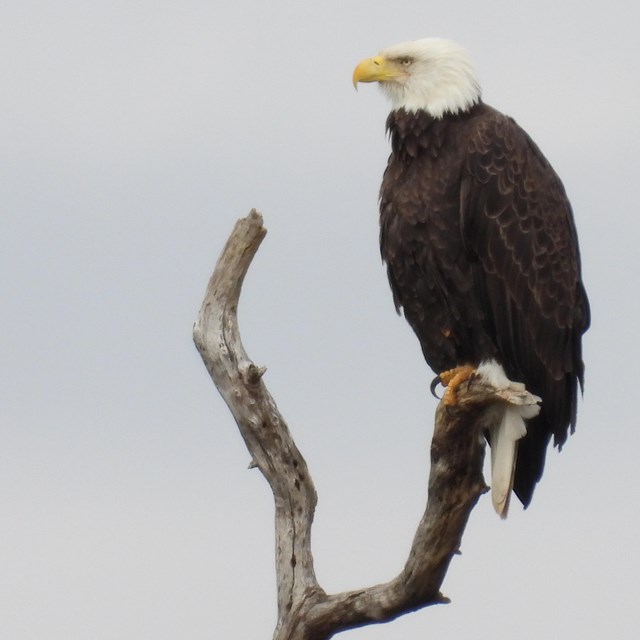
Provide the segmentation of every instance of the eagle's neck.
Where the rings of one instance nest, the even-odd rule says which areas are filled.
[[[391,111],[387,119],[386,126],[391,142],[394,153],[414,157],[425,151],[434,157],[438,155],[447,138],[447,132],[451,126],[467,120],[483,108],[483,103],[479,102],[468,109],[454,114],[447,114],[442,117],[435,117],[425,110],[408,111],[403,108]]]

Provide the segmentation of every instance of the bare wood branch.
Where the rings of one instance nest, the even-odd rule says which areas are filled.
[[[273,640],[325,640],[346,629],[391,620],[401,615],[431,605],[449,601],[439,592],[450,562],[459,549],[462,536],[471,511],[486,488],[482,474],[484,451],[481,422],[485,407],[496,403],[535,404],[538,399],[525,391],[497,389],[478,379],[460,389],[456,406],[438,405],[431,449],[431,466],[426,510],[420,522],[405,566],[396,578],[387,583],[327,596],[316,580],[311,549],[311,530],[317,498],[307,466],[262,379],[264,369],[253,364],[243,348],[237,323],[237,307],[244,276],[265,234],[261,215],[253,210],[247,218],[238,221],[215,267],[193,333],[195,343],[216,386],[230,408],[252,457],[251,465],[259,468],[272,488],[276,507],[276,571],[278,586],[278,620]]]
[[[276,566],[278,590],[278,625],[304,594],[318,590],[311,553],[310,536],[317,498],[315,489],[305,462],[292,439],[286,424],[262,379],[264,368],[258,367],[250,360],[242,344],[237,321],[237,309],[241,288],[249,266],[266,233],[260,214],[253,209],[248,217],[238,221],[224,248],[209,282],[201,310],[193,330],[194,341],[215,384],[231,411],[252,457],[252,466],[257,466],[270,484],[275,499],[276,543]]]

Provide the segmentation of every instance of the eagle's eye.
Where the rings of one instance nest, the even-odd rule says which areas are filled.
[[[408,57],[404,57],[400,59],[400,64],[405,67],[407,67],[411,65],[413,61],[412,58]]]

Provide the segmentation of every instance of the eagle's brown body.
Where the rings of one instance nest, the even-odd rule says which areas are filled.
[[[575,424],[578,386],[583,384],[581,337],[589,324],[589,306],[581,279],[579,250],[571,208],[560,180],[530,137],[512,120],[479,101],[468,110],[435,118],[423,111],[392,110],[387,123],[393,148],[381,187],[381,249],[397,308],[402,309],[420,342],[426,361],[436,373],[467,363],[476,365],[494,357],[511,380],[524,382],[529,390],[543,398],[541,413],[527,423],[527,436],[519,443],[514,490],[526,506],[543,471],[546,448],[552,434],[557,445],[562,445]]]

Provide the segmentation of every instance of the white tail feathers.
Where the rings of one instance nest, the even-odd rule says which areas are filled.
[[[518,440],[527,435],[525,420],[536,416],[540,410],[540,398],[526,391],[524,384],[509,380],[506,375],[502,366],[493,359],[482,362],[477,369],[477,374],[498,390],[504,391],[506,395],[500,394],[508,404],[493,406],[487,413],[487,418],[491,450],[491,462],[492,480],[491,484],[492,500],[495,510],[503,519],[507,517],[511,492],[513,485],[518,444]]]
[[[511,406],[506,406],[500,420],[490,428],[491,458],[491,467],[492,477],[491,486],[492,500],[495,510],[503,518],[507,518],[511,492],[513,486],[518,440],[526,435],[526,426],[519,407]]]

